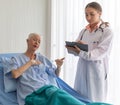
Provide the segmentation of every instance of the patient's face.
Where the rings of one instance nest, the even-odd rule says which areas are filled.
[[[35,51],[39,48],[41,40],[39,35],[34,35],[32,36],[27,40],[28,46],[29,49],[33,51]]]

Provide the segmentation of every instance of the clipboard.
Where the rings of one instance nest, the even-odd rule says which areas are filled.
[[[88,52],[88,44],[82,44],[75,42],[65,41],[66,45],[66,46],[73,47],[76,45],[78,47],[82,50]]]

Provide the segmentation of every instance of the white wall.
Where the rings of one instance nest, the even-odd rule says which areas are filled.
[[[46,37],[45,37],[47,33],[47,0],[0,0],[0,53],[17,52],[24,52],[26,49],[26,39],[29,33],[34,32],[38,33],[42,35],[42,42],[41,47],[39,50],[40,52],[40,49],[42,53],[46,54]]]

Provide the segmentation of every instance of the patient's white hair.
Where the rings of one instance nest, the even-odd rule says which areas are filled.
[[[39,34],[35,33],[31,33],[28,35],[28,39],[29,39],[34,36],[36,35],[41,36]]]

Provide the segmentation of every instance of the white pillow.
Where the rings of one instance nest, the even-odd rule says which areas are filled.
[[[5,92],[9,92],[16,91],[16,85],[17,87],[16,79],[12,78],[11,71],[10,73],[13,63],[12,59],[7,57],[1,57],[2,67],[3,65],[4,79],[4,84]]]

